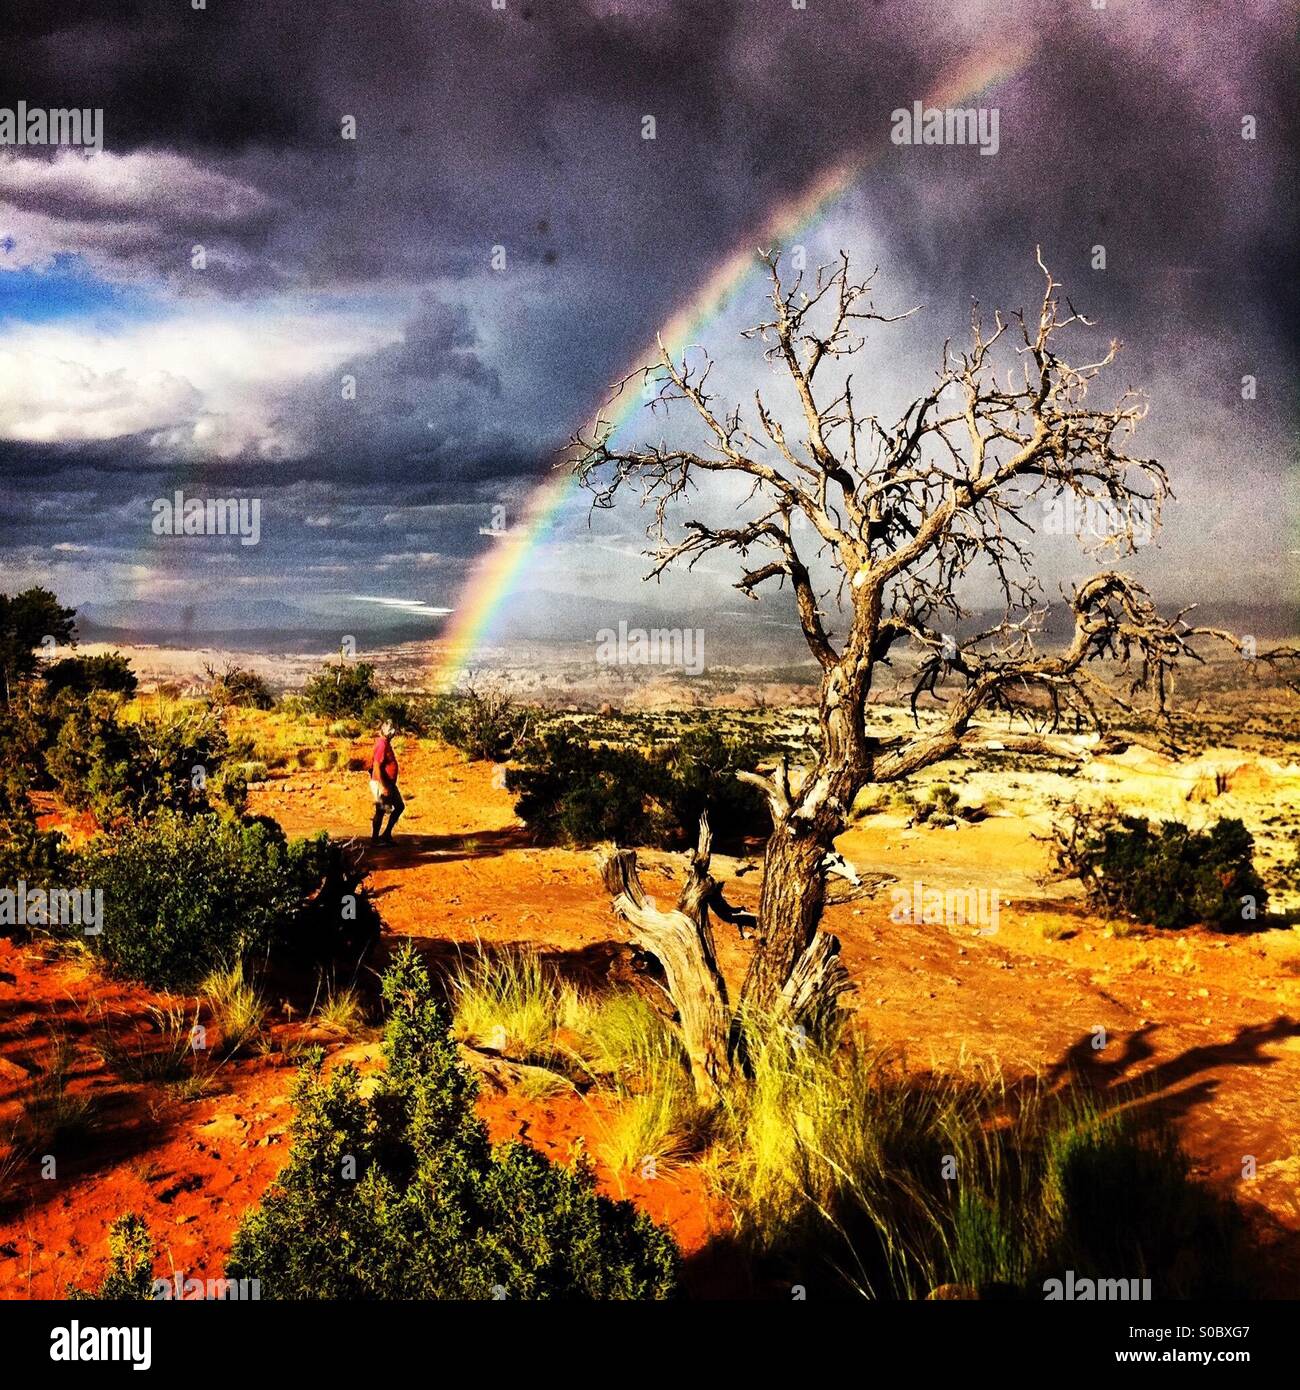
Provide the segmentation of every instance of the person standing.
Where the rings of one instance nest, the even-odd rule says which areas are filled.
[[[404,810],[404,801],[398,788],[399,765],[392,747],[391,740],[396,731],[392,721],[384,721],[373,751],[370,768],[370,788],[375,801],[371,839],[376,842],[382,839],[391,843],[394,825]],[[380,828],[386,811],[390,817],[381,837]]]

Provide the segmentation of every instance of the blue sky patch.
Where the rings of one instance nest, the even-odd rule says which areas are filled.
[[[93,319],[103,327],[118,321],[152,317],[162,308],[156,295],[136,287],[106,281],[97,276],[77,254],[59,253],[49,268],[42,270],[27,268],[5,270],[4,261],[13,249],[13,238],[0,232],[0,320],[40,323],[68,319]]]

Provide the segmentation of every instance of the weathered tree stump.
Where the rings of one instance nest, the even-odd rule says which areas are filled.
[[[729,906],[710,871],[711,835],[706,816],[701,818],[699,839],[675,908],[661,911],[641,885],[635,850],[612,848],[598,858],[603,880],[615,910],[630,926],[635,944],[659,960],[698,1094],[707,1101],[714,1098],[721,1087],[734,1078],[743,1061],[743,1021],[736,1018],[729,1003],[726,983],[718,967],[709,913],[711,907],[728,921],[752,920],[752,916]],[[777,1026],[821,1033],[837,1013],[839,997],[851,986],[839,957],[840,943],[834,936],[815,930],[806,948],[798,953],[773,1004],[762,1015]],[[762,953],[769,944],[761,940],[755,950]]]
[[[711,838],[706,821],[702,820],[700,838],[678,904],[673,910],[661,911],[642,888],[634,850],[613,848],[599,858],[602,877],[615,911],[629,924],[635,943],[656,957],[662,966],[697,1092],[703,1099],[712,1099],[731,1076],[730,1041],[731,1014],[725,982],[718,968],[707,904],[718,888],[708,871]]]

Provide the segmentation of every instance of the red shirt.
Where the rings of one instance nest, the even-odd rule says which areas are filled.
[[[399,766],[389,739],[381,735],[375,744],[371,765],[372,773],[377,774],[376,779],[388,785],[395,785],[398,777]]]

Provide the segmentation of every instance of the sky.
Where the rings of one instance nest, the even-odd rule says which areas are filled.
[[[0,19],[0,106],[102,108],[103,149],[0,148],[0,560],[7,590],[40,581],[80,606],[136,600],[258,615],[258,606],[288,601],[343,624],[361,595],[457,608],[496,517],[509,525],[614,377],[774,207],[848,159],[864,172],[798,236],[813,265],[842,249],[875,276],[880,308],[922,308],[903,324],[872,331],[857,379],[884,411],[927,388],[946,337],[960,338],[973,303],[1017,309],[1039,292],[1035,246],[1106,341],[1124,343],[1114,382],[1143,388],[1151,402],[1138,450],[1166,462],[1176,493],[1161,539],[1133,561],[1167,601],[1281,602],[1295,593],[1294,356],[1296,228],[1294,14],[1263,0],[1064,0],[1060,3],[784,0],[402,0],[294,5],[215,0],[198,10],[177,0],[8,0]],[[629,507],[594,515],[577,493],[529,557],[517,601],[543,627],[548,611],[579,623],[591,603],[659,606],[684,617],[743,608],[724,556],[646,591],[641,514]],[[999,110],[999,150],[890,144],[890,120],[974,53],[1028,53],[971,104]],[[260,499],[259,543],[153,534],[153,504],[180,489],[188,495]],[[739,332],[763,313],[757,273],[701,331],[723,385],[745,399],[770,371]],[[1090,566],[1074,552],[1045,556],[1045,572],[1067,577]],[[719,516],[737,502],[725,487],[704,490],[699,509]],[[776,594],[762,614],[788,618]]]

